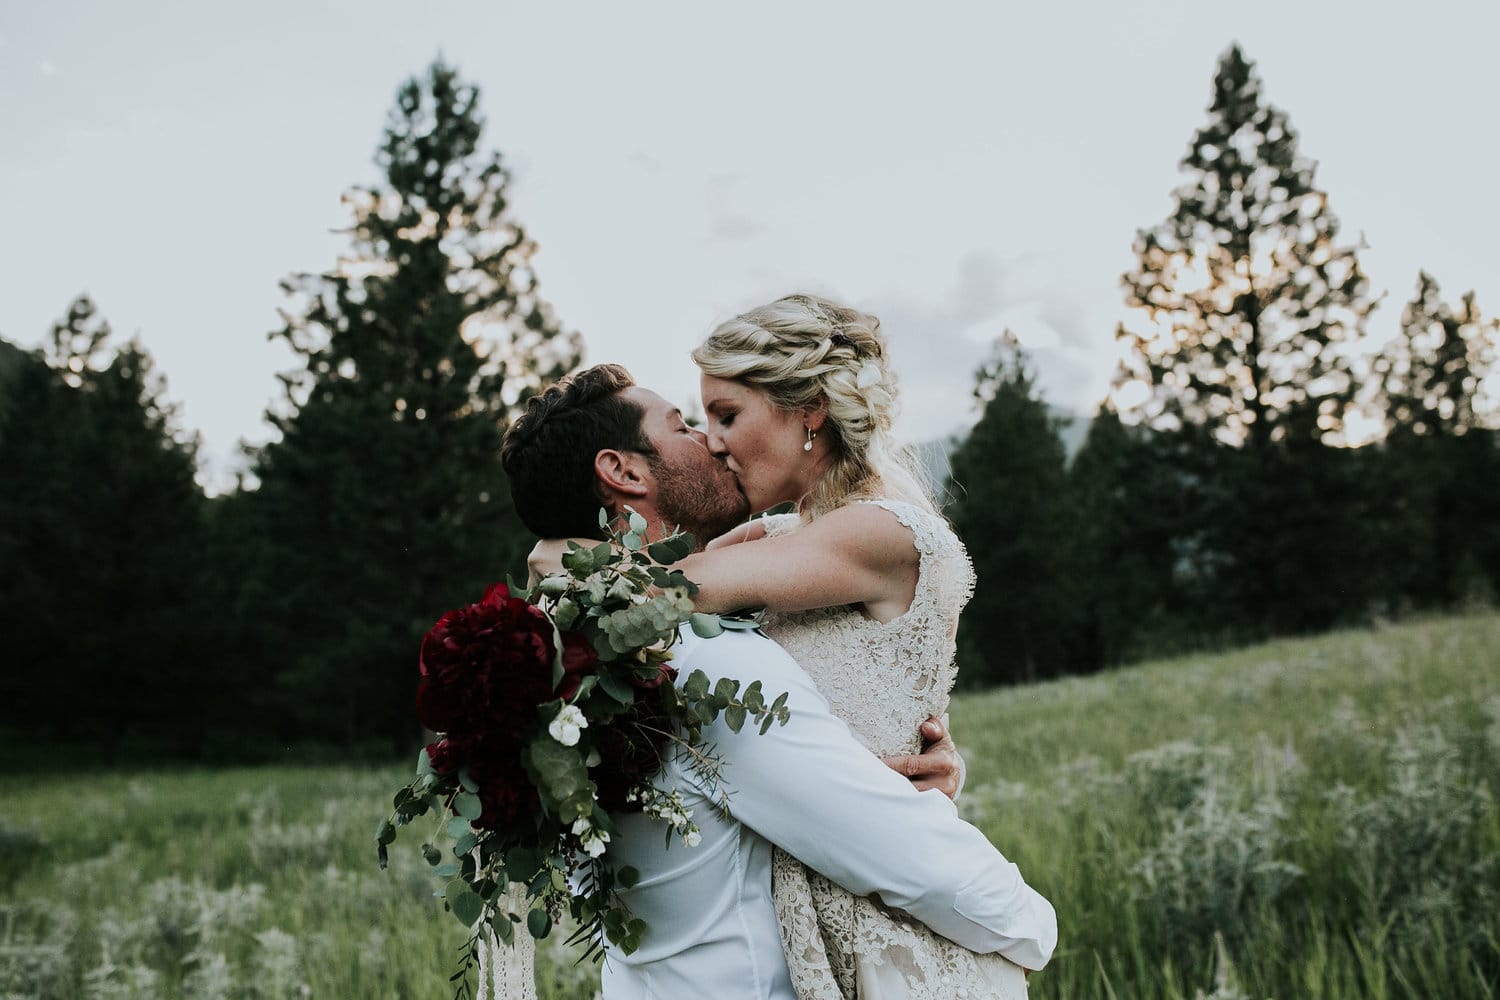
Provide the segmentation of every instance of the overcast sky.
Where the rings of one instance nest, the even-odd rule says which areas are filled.
[[[330,268],[344,249],[342,191],[376,179],[371,157],[397,86],[442,53],[482,89],[488,141],[513,168],[512,207],[541,247],[535,261],[545,295],[586,341],[588,362],[620,361],[679,404],[697,394],[689,350],[719,319],[792,290],[817,290],[873,311],[882,318],[903,384],[902,435],[919,441],[969,423],[972,371],[1007,325],[1034,355],[1048,400],[1088,413],[1108,390],[1133,233],[1167,215],[1180,157],[1204,116],[1217,57],[1235,40],[1258,66],[1267,99],[1288,112],[1348,237],[1368,241],[1361,261],[1386,300],[1369,324],[1375,339],[1391,334],[1421,267],[1433,273],[1451,299],[1474,287],[1487,313],[1500,312],[1498,2],[1342,3],[823,3],[560,3],[68,2],[0,6],[0,337],[34,347],[78,292],[88,290],[119,334],[138,334],[164,373],[185,425],[204,434],[205,482],[224,483],[240,439],[265,440],[263,413],[293,357],[269,341],[285,274]]]

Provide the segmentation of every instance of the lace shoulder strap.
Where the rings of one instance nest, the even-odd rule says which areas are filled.
[[[966,550],[945,519],[931,511],[912,503],[884,498],[863,501],[887,510],[904,526],[913,532],[913,544],[920,554],[921,567],[916,600],[926,599],[942,610],[956,617],[972,595],[974,587],[974,572]]]
[[[761,518],[763,524],[766,537],[771,537],[784,534],[796,529],[801,523],[800,515],[795,512],[767,515]]]

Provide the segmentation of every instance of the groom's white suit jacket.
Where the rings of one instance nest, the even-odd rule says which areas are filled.
[[[977,829],[958,818],[952,802],[935,790],[920,792],[859,744],[790,655],[759,633],[735,631],[703,640],[685,628],[674,662],[683,678],[696,668],[717,679],[760,680],[768,700],[785,690],[791,720],[762,736],[750,722],[736,735],[720,721],[704,730],[724,762],[721,785],[729,794],[729,818],[718,815],[690,769],[675,765],[664,770],[657,784],[682,790],[703,836],[699,846],[664,845],[664,826],[637,814],[622,818],[607,853],[613,862],[638,868],[641,882],[622,896],[627,907],[650,926],[635,954],[608,950],[601,981],[606,1000],[685,1000],[689,998],[794,1000],[771,896],[770,862],[773,843],[852,892],[876,895],[956,942],[978,952],[999,952],[1025,968],[1037,969],[1048,961],[1057,939],[1055,911]]]

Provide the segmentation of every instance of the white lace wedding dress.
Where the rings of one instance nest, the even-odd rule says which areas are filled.
[[[916,753],[921,747],[920,725],[927,717],[945,714],[956,673],[954,638],[959,615],[972,593],[974,577],[966,551],[943,519],[915,505],[889,500],[873,500],[911,530],[919,555],[919,575],[911,608],[890,622],[879,623],[850,606],[766,615],[762,630],[785,648],[811,676],[834,710],[871,752],[881,756]],[[874,898],[854,896],[778,849],[773,858],[773,888],[784,947],[799,1000],[1022,1000],[1028,992],[1021,967],[996,954],[980,955],[961,947]],[[767,536],[795,531],[801,522],[797,514],[767,517]]]

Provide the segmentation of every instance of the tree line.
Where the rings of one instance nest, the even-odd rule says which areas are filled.
[[[540,296],[531,240],[510,206],[506,165],[484,146],[478,91],[441,61],[400,87],[375,154],[382,182],[351,191],[351,248],[329,272],[289,277],[280,337],[300,358],[267,415],[278,437],[250,450],[237,487],[210,497],[194,482],[198,440],[184,430],[144,347],[117,339],[88,297],[79,297],[35,353],[0,342],[0,626],[7,637],[0,727],[14,743],[46,742],[49,760],[178,756],[229,761],[311,753],[389,755],[414,739],[411,705],[417,640],[437,616],[523,564],[531,540],[514,517],[497,453],[504,427],[534,391],[582,362],[582,343]],[[1496,412],[1479,388],[1493,365],[1494,331],[1469,295],[1455,308],[1425,274],[1394,346],[1368,364],[1352,352],[1375,301],[1284,115],[1263,101],[1252,68],[1234,48],[1221,60],[1207,126],[1193,138],[1173,216],[1137,236],[1138,267],[1124,278],[1136,318],[1118,332],[1128,351],[1114,398],[1093,419],[1081,451],[1070,461],[1020,345],[1004,337],[975,380],[983,418],[953,454],[949,512],[974,557],[980,583],[959,635],[963,684],[978,686],[1098,669],[1144,655],[1314,629],[1485,598],[1500,582]],[[1382,413],[1386,434],[1368,447],[1347,448],[1352,413]]]
[[[529,395],[581,362],[581,339],[561,325],[541,295],[530,261],[535,246],[509,206],[507,167],[483,146],[478,90],[441,62],[400,87],[375,156],[383,182],[351,191],[351,249],[330,272],[289,277],[280,337],[297,353],[301,367],[282,376],[284,395],[266,413],[279,437],[252,450],[237,489],[209,498],[194,482],[196,440],[181,433],[144,350],[134,341],[114,349],[109,329],[87,297],[77,300],[41,352],[0,351],[0,468],[6,469],[0,513],[0,627],[9,638],[0,698],[9,737],[48,740],[52,755],[193,755],[213,759],[267,757],[287,749],[389,754],[415,737],[411,701],[418,639],[442,611],[469,601],[508,570],[522,567],[530,543],[513,514],[498,452],[503,428]]]
[[[1450,304],[1433,276],[1421,272],[1395,338],[1371,357],[1362,355],[1365,321],[1378,302],[1358,262],[1358,246],[1340,239],[1338,222],[1285,113],[1264,100],[1252,63],[1234,46],[1219,61],[1206,124],[1192,137],[1170,217],[1136,235],[1136,266],[1122,278],[1132,318],[1117,331],[1124,358],[1112,394],[1093,417],[1080,452],[1068,462],[1055,417],[1040,397],[1025,353],[1006,335],[976,377],[981,420],[953,456],[948,511],[977,564],[978,588],[960,629],[961,679],[979,685],[1089,671],[1138,659],[1492,601],[1500,583],[1500,376],[1496,366],[1497,323],[1484,318],[1472,292]],[[1379,429],[1369,442],[1358,441],[1361,425]]]

